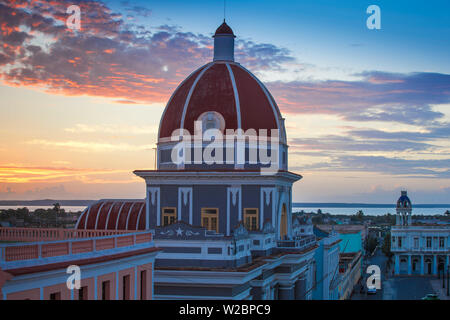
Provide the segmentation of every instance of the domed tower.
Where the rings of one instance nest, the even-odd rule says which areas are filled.
[[[279,239],[292,237],[291,215],[292,203],[292,184],[301,179],[300,175],[288,171],[288,156],[284,120],[274,99],[262,82],[234,59],[234,45],[235,35],[225,21],[215,31],[213,59],[190,74],[174,91],[167,104],[160,121],[157,146],[157,170],[135,170],[135,174],[145,179],[147,187],[146,206],[146,229],[162,227],[174,221],[181,221],[195,227],[200,226],[227,236],[232,235],[236,227],[243,223],[252,231],[262,230],[264,226],[274,228]]]
[[[213,61],[202,66],[189,75],[176,89],[169,100],[160,121],[158,140],[158,153],[157,168],[163,170],[189,169],[202,170],[231,169],[241,170],[269,167],[283,170],[287,170],[287,147],[284,120],[274,99],[264,85],[249,71],[234,60],[234,32],[224,21],[217,29],[214,35],[214,54]]]
[[[407,191],[402,189],[401,194],[401,195],[397,201],[396,210],[397,214],[396,219],[396,224],[399,225],[411,225],[412,223],[411,217],[412,209],[411,201],[407,195]]]

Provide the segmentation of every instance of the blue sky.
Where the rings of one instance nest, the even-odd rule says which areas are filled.
[[[432,71],[450,73],[450,61],[448,52],[450,52],[450,1],[347,1],[322,0],[308,1],[228,1],[226,13],[228,22],[233,28],[238,36],[260,42],[270,42],[276,45],[290,49],[294,56],[305,62],[325,66],[359,70],[381,69],[396,72]],[[174,24],[192,32],[212,34],[223,16],[223,1],[133,1],[133,6],[151,7],[152,13],[149,17],[142,18],[142,22],[154,26],[162,24]],[[366,29],[367,6],[377,4],[381,10],[381,30],[370,30]],[[115,1],[114,4],[118,9],[123,8],[124,1]]]
[[[286,120],[290,170],[302,174],[304,178],[293,187],[294,202],[371,202],[388,203],[394,201],[403,187],[416,203],[442,203],[450,200],[450,1],[237,1],[227,0],[226,19],[236,34],[236,59],[260,78],[270,90]],[[154,168],[153,148],[156,142],[159,120],[171,93],[186,76],[212,58],[212,35],[223,19],[223,1],[149,1],[1,0],[0,5],[0,94],[2,98],[0,113],[0,199],[24,199],[57,198],[63,199],[134,198],[144,197],[144,184],[131,170]],[[66,8],[75,3],[81,6],[82,30],[75,32],[65,28]],[[374,4],[381,8],[381,30],[370,30],[366,27],[367,7]]]

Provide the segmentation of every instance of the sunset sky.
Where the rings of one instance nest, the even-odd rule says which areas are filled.
[[[450,203],[450,1],[363,1],[359,0],[269,1],[249,1],[227,0],[226,19],[236,35],[236,60],[257,75],[269,88],[286,120],[289,148],[289,169],[304,176],[294,187],[294,202],[351,202],[394,203],[403,187],[407,189],[413,203]],[[0,0],[0,199],[67,199],[144,198],[145,183],[131,172],[136,169],[153,169],[155,144],[160,117],[172,92],[183,79],[198,67],[212,60],[213,33],[223,20],[223,1],[178,1],[170,0],[124,1]],[[75,3],[81,7],[81,31],[73,31],[65,26],[67,7]],[[381,30],[368,30],[366,8],[373,3],[381,7]]]

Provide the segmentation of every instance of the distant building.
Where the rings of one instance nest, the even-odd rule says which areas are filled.
[[[339,262],[339,272],[341,277],[341,281],[339,285],[339,300],[345,300],[350,298],[354,288],[361,278],[362,262],[362,255],[361,251],[357,251],[359,252],[340,253]]]
[[[349,218],[333,218],[331,220],[333,221],[337,224],[349,224],[351,223],[351,219]]]
[[[412,214],[412,205],[406,191],[401,191],[401,195],[397,202],[397,208],[396,225],[391,228],[391,251],[394,255],[394,271],[396,275],[400,275],[404,274],[409,275],[436,275],[441,270],[445,270],[449,267],[450,251],[450,225],[429,224],[413,225],[411,216]]]
[[[339,245],[341,241],[338,234],[332,230],[330,233],[314,228],[314,233],[318,239],[317,240],[319,246],[316,250],[315,254],[316,268],[316,278],[315,282],[316,284],[313,291],[313,300],[335,300],[339,299],[339,285],[341,281],[341,276],[339,270],[339,260],[340,254]]]
[[[365,241],[368,235],[368,229],[367,225],[354,225],[349,224],[341,225],[331,225],[319,224],[315,226],[319,229],[328,233],[333,230],[338,233],[341,240],[340,244],[340,252],[343,253],[356,252],[361,251],[364,256],[364,245]]]
[[[365,225],[316,225],[315,234],[320,237],[329,232],[336,233],[339,239],[339,253],[338,260],[339,266],[338,295],[338,299],[349,299],[354,287],[360,279],[362,274],[362,258],[364,254],[364,242],[367,235],[367,229]]]

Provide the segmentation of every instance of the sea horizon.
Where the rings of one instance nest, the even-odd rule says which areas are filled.
[[[298,212],[303,210],[305,212],[316,212],[320,209],[322,213],[328,213],[332,215],[351,215],[362,209],[365,215],[383,215],[388,213],[395,214],[395,204],[378,203],[326,202],[292,202],[292,212]],[[69,212],[73,212],[82,211],[90,205],[98,200],[59,200],[43,199],[41,200],[0,200],[0,210],[15,209],[26,207],[31,211],[38,209],[45,209],[52,208],[55,203],[59,203],[61,208]],[[450,210],[450,204],[413,204],[413,215],[439,215],[444,214],[446,210]]]

